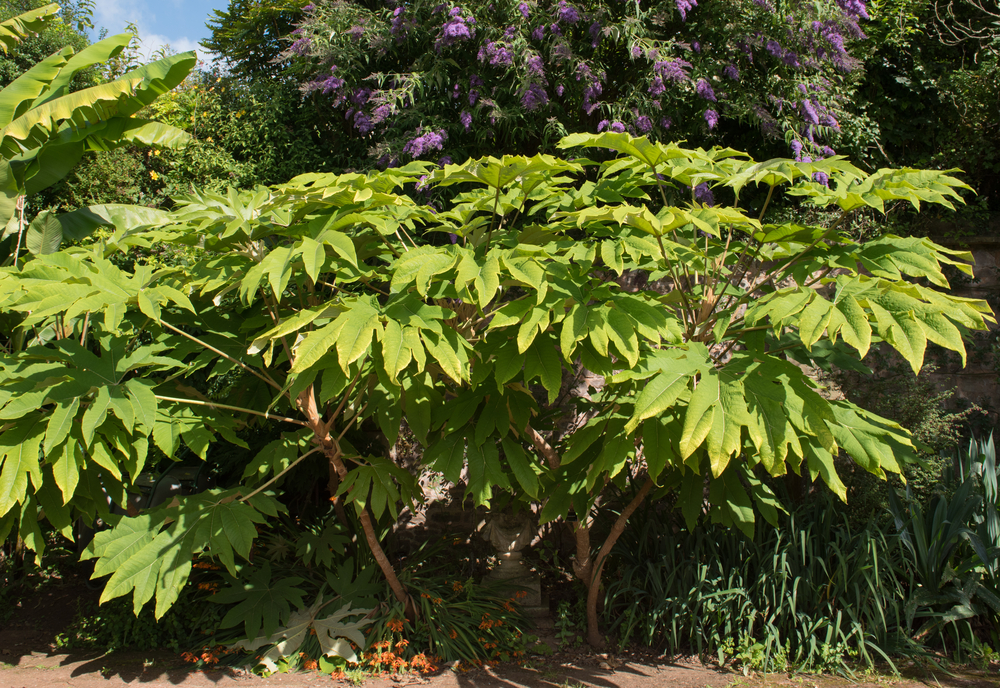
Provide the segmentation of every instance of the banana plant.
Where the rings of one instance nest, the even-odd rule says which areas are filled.
[[[41,61],[0,91],[0,227],[0,241],[10,238],[13,244],[3,262],[16,263],[23,250],[32,255],[55,252],[64,239],[79,239],[100,226],[110,224],[102,210],[82,209],[63,217],[44,211],[32,219],[25,216],[25,199],[63,179],[88,151],[107,150],[130,142],[173,149],[187,144],[191,137],[180,129],[134,116],[160,95],[180,84],[197,62],[193,52],[170,56],[128,72],[116,80],[72,93],[69,88],[74,75],[119,55],[133,37],[127,33],[104,39],[76,53],[69,46]],[[54,16],[59,6],[52,4],[12,19],[0,26],[0,46],[6,53],[16,42]]]
[[[173,456],[184,443],[201,456],[214,437],[250,423],[274,422],[287,431],[247,463],[240,484],[224,494],[184,498],[166,512],[123,518],[90,549],[100,571],[117,572],[103,599],[131,593],[137,607],[155,598],[157,615],[168,608],[187,575],[176,563],[195,553],[217,557],[228,567],[248,550],[254,519],[274,513],[284,479],[310,455],[324,457],[325,473],[314,476],[340,509],[355,509],[360,533],[399,601],[416,610],[380,541],[378,525],[396,520],[400,506],[421,497],[412,474],[393,461],[403,422],[422,447],[422,465],[465,485],[475,504],[538,503],[544,520],[579,518],[591,643],[602,644],[595,611],[603,561],[640,502],[672,494],[689,521],[703,516],[752,532],[757,511],[774,524],[778,506],[762,477],[807,473],[846,497],[833,460],[842,451],[878,477],[898,470],[914,450],[907,431],[844,400],[828,399],[797,362],[863,357],[874,341],[884,340],[919,370],[928,340],[965,356],[961,331],[983,329],[994,317],[986,302],[949,296],[943,267],[971,274],[971,256],[923,239],[890,236],[859,244],[841,230],[855,211],[898,201],[952,207],[965,185],[946,171],[882,170],[870,175],[838,157],[816,162],[758,161],[734,149],[694,149],[616,133],[572,135],[560,143],[577,157],[490,157],[435,169],[424,163],[367,174],[308,174],[277,187],[182,196],[167,221],[150,228],[120,217],[106,240],[30,257],[19,269],[0,270],[0,310],[22,317],[24,337],[38,344],[4,360],[0,378],[1,445],[0,528],[37,528],[37,493],[71,513],[94,510],[91,472],[121,493],[149,442]],[[585,525],[601,494],[634,480],[641,486],[596,554],[590,551]],[[192,246],[192,262],[173,268],[123,267],[108,259],[121,250],[160,243]],[[780,196],[837,213],[828,225],[769,220],[770,203]],[[445,206],[432,209],[406,192],[418,186],[456,187]],[[181,514],[200,514],[209,525],[181,528]],[[707,206],[693,192],[704,183],[719,201]],[[205,379],[229,381],[222,395],[205,392]],[[290,608],[276,620],[287,627]],[[100,365],[104,382],[89,374]]]

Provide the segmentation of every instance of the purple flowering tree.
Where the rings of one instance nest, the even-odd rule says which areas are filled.
[[[825,0],[815,3],[787,3],[781,12],[768,0],[699,4],[694,0],[624,3],[536,0],[517,3],[373,2],[322,0],[305,8],[282,56],[304,92],[335,111],[336,134],[355,157],[383,167],[419,159],[435,161],[446,155],[458,160],[500,149],[525,153],[547,150],[567,131],[619,131],[659,138],[686,138],[759,149],[763,140],[803,161],[825,158],[842,143],[842,123],[853,122],[849,104],[861,76],[860,61],[848,51],[862,38],[869,15],[863,0]]]

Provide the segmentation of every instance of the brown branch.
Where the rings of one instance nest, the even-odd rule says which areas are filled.
[[[596,649],[603,649],[606,645],[606,641],[600,633],[597,612],[598,595],[601,587],[601,576],[604,564],[611,550],[624,531],[628,519],[643,501],[654,485],[652,478],[647,478],[641,489],[620,514],[613,526],[596,558],[596,563],[588,590],[586,606],[588,643]]]
[[[538,432],[529,425],[525,429],[525,433],[531,440],[535,448],[547,461],[551,469],[555,470],[559,468],[561,464],[561,460],[559,455],[556,451]]]

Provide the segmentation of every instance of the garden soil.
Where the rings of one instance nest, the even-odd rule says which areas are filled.
[[[250,688],[278,686],[286,688],[326,686],[350,688],[351,682],[316,673],[283,674],[264,678],[229,670],[201,671],[171,652],[118,653],[111,655],[81,652],[62,653],[54,649],[54,637],[71,622],[81,599],[97,596],[83,585],[45,587],[30,598],[22,600],[7,621],[0,623],[0,688],[118,688],[124,686],[148,688]],[[366,677],[364,688],[538,688],[872,688],[890,686],[897,688],[1000,688],[1000,675],[995,667],[988,671],[960,672],[954,675],[911,672],[908,677],[862,676],[857,683],[827,676],[745,676],[741,673],[702,664],[697,658],[657,658],[647,654],[605,655],[583,650],[530,658],[525,666],[507,665],[466,670],[460,665],[442,667],[438,672],[424,676]]]

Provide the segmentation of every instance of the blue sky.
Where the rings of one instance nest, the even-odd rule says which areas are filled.
[[[227,9],[229,0],[96,0],[93,17],[96,33],[103,27],[111,35],[123,32],[130,21],[138,27],[143,42],[142,51],[146,58],[163,45],[168,44],[178,52],[197,50],[201,59],[210,58],[197,44],[211,34],[206,27],[206,21],[214,9]]]

